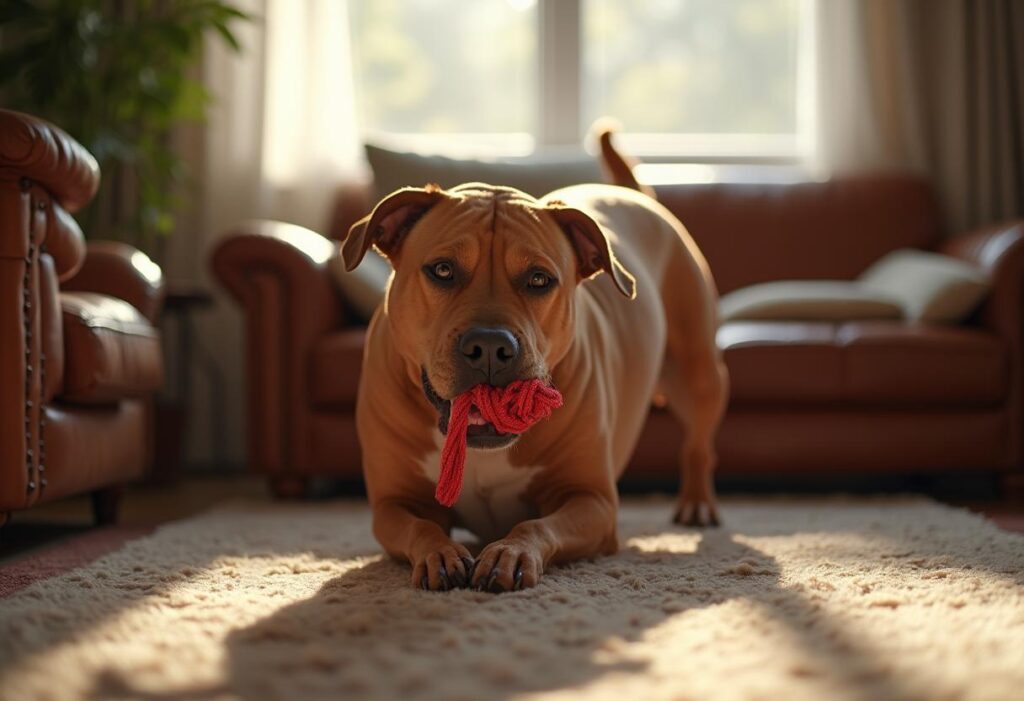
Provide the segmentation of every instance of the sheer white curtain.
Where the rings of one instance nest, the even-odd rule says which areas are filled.
[[[360,176],[363,165],[355,116],[347,2],[343,0],[246,0],[243,5],[257,20],[242,30],[243,54],[234,54],[219,42],[210,41],[204,63],[204,78],[215,99],[207,130],[205,181],[209,231],[220,232],[239,218],[270,217],[322,230],[335,189],[343,179]]]
[[[1024,3],[1014,0],[819,0],[816,9],[817,78],[816,153],[818,169],[830,173],[881,170],[909,170],[923,173],[933,181],[943,207],[947,232],[953,234],[990,222],[1024,216],[1024,20]]]

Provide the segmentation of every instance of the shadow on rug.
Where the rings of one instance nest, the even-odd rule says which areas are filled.
[[[629,503],[621,513],[622,552],[612,557],[551,570],[534,590],[498,596],[474,592],[427,593],[409,587],[407,567],[380,556],[369,532],[368,513],[362,505],[237,505],[164,528],[84,569],[39,583],[1,602],[0,670],[13,697],[161,699],[397,697],[450,699],[575,698],[746,698],[783,695],[788,698],[995,698],[1012,696],[1024,681],[1024,538],[1002,532],[970,514],[922,501],[764,501],[726,503],[727,527],[703,532],[669,526],[669,502]]]

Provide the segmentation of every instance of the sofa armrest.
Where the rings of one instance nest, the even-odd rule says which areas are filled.
[[[979,313],[981,322],[1005,341],[1009,354],[1008,444],[1006,461],[1009,468],[1018,471],[1024,468],[1024,220],[1017,220],[984,228],[948,241],[940,248],[940,252],[960,258],[976,265],[988,273],[991,281],[991,290]]]
[[[54,196],[66,210],[73,213],[89,202],[99,188],[100,174],[97,162],[87,150],[62,130],[46,121],[29,115],[9,110],[0,109],[0,171],[14,172],[18,177],[37,183]]]
[[[0,257],[25,257],[32,245],[42,245],[55,261],[57,273],[62,280],[73,275],[81,263],[84,255],[84,239],[77,224],[70,214],[80,209],[90,201],[99,187],[100,175],[98,164],[90,153],[61,129],[39,118],[10,110],[0,109],[0,180],[7,180],[12,198],[5,203],[5,234],[0,246]],[[18,233],[16,240],[8,239],[12,230]]]
[[[318,339],[345,324],[343,307],[325,266],[335,249],[333,241],[303,227],[272,221],[255,221],[239,225],[218,244],[213,253],[211,263],[214,274],[242,308],[246,326],[247,430],[250,468],[273,474],[301,473],[310,463],[308,434],[311,409],[308,393],[310,351]]]
[[[0,523],[8,509],[26,507],[38,500],[46,486],[44,455],[44,403],[61,382],[63,345],[56,278],[73,275],[83,261],[85,249],[83,235],[70,213],[82,208],[94,195],[99,184],[99,169],[94,157],[64,132],[44,120],[0,108]]]
[[[1024,333],[1024,219],[983,228],[947,241],[940,247],[939,251],[974,264],[986,272],[991,279],[991,291],[980,312],[983,323],[1011,342],[1011,347],[1019,354]]]
[[[113,241],[97,241],[87,243],[84,263],[75,275],[61,285],[62,290],[68,291],[100,293],[126,301],[137,309],[152,323],[156,323],[162,306],[165,285],[162,270],[147,255],[127,244]]]

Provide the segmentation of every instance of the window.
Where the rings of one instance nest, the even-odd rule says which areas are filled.
[[[356,0],[350,2],[355,87],[361,123],[368,134],[395,136],[448,151],[453,147],[476,152],[490,145],[501,151],[527,153],[533,150],[537,116],[540,107],[537,99],[538,63],[536,4],[528,1],[476,0]]]
[[[795,159],[800,153],[807,124],[810,11],[814,0],[472,0],[350,0],[359,117],[367,135],[430,150],[523,155],[537,149],[580,144],[594,118],[612,115],[624,125],[624,146],[636,154],[710,161]]]

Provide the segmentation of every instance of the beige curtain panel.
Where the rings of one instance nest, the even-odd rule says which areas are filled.
[[[932,176],[945,209],[947,230],[951,232],[1024,215],[1024,11],[1024,4],[1018,0],[831,0],[817,4],[818,87],[817,156],[819,169],[830,172],[909,168]]]

